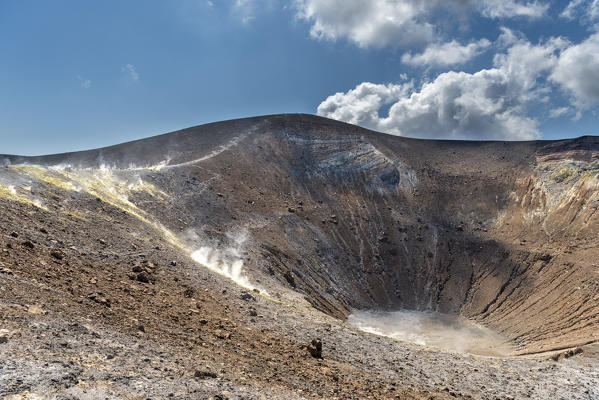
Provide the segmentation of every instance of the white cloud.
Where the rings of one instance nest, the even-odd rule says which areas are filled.
[[[571,0],[559,16],[571,20],[573,20],[577,17],[586,22],[594,21],[599,19],[599,0]]]
[[[87,89],[88,89],[91,87],[92,81],[88,79],[86,79],[80,76],[77,76],[77,78],[80,82],[82,88]]]
[[[524,35],[520,32],[516,31],[516,32],[506,27],[500,27],[501,33],[495,43],[496,46],[506,49],[521,41],[525,41]]]
[[[599,103],[599,33],[595,33],[580,44],[570,46],[562,52],[557,63],[549,79],[556,83],[570,95],[573,103],[579,108],[583,109],[588,108]]]
[[[244,24],[248,23],[254,19],[255,5],[253,0],[235,0],[233,7],[234,11],[238,14]]]
[[[476,42],[472,42],[466,45],[462,45],[455,40],[446,43],[429,45],[422,53],[412,55],[411,53],[404,54],[401,59],[403,63],[415,66],[423,66],[427,65],[432,66],[439,67],[462,64],[468,62],[489,47],[491,43],[486,39],[482,39]]]
[[[407,96],[413,87],[411,83],[401,85],[393,84],[376,84],[365,82],[350,90],[346,93],[337,93],[329,97],[319,105],[317,113],[324,116],[338,120],[373,128],[376,128],[380,120],[379,114],[379,110],[382,106],[394,103]]]
[[[520,17],[539,18],[545,15],[549,7],[549,4],[544,4],[537,1],[530,1],[525,3],[514,0],[479,0],[476,2],[482,15],[489,18],[507,18]]]
[[[420,2],[412,0],[368,0],[297,0],[298,16],[312,23],[310,32],[312,37],[321,39],[336,40],[343,38],[347,38],[361,47],[403,46],[418,43],[427,42],[433,39],[433,25],[427,22],[418,20],[420,16],[424,14],[431,8],[429,2]]]
[[[582,4],[586,2],[586,0],[571,0],[565,8],[559,16],[568,19],[574,19],[575,15]]]
[[[137,72],[135,67],[131,64],[127,64],[121,68],[121,71],[127,75],[132,81],[137,82],[139,81],[139,76]]]
[[[558,118],[567,114],[571,111],[571,108],[569,107],[557,107],[559,108],[552,109],[549,114],[550,118]]]
[[[242,23],[247,25],[258,17],[266,12],[271,11],[279,4],[278,0],[231,0],[231,10],[233,15],[238,18]]]
[[[514,44],[505,54],[497,55],[494,60],[494,67],[471,73],[453,71],[440,74],[432,81],[424,83],[419,90],[407,85],[379,85],[364,83],[346,93],[338,93],[326,99],[318,108],[317,114],[400,135],[429,138],[476,139],[532,139],[539,138],[538,122],[527,115],[527,106],[543,99],[547,94],[547,88],[538,82],[542,74],[547,74],[557,63],[557,54],[566,44],[563,40],[553,39],[542,45],[536,46],[524,41]],[[380,116],[379,111],[386,101],[391,105],[388,115]]]
[[[310,35],[315,38],[329,40],[347,39],[361,47],[407,47],[412,45],[437,41],[440,33],[435,30],[444,25],[435,20],[440,18],[446,22],[448,12],[460,15],[465,13],[476,12],[488,18],[498,19],[503,18],[522,17],[537,18],[543,16],[549,7],[536,1],[526,2],[514,0],[424,0],[295,0],[298,17],[311,23]]]

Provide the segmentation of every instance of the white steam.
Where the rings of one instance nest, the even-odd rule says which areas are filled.
[[[193,260],[205,266],[211,270],[232,280],[239,285],[249,290],[257,289],[251,283],[248,278],[244,273],[243,268],[244,263],[242,257],[243,247],[248,238],[248,232],[244,228],[235,233],[226,233],[226,243],[214,239],[200,238],[198,234],[194,231],[187,232],[186,236],[189,243],[203,243],[197,250],[192,251],[190,255]]]
[[[209,247],[201,247],[201,248],[191,253],[191,257],[197,262],[222,275],[234,281],[241,286],[251,290],[254,289],[247,277],[242,274],[243,261],[240,259],[228,262],[223,259],[220,250]]]
[[[454,352],[475,354],[489,356],[507,356],[514,351],[505,339],[496,333],[469,320],[459,316],[432,312],[422,312],[402,310],[391,312],[369,311],[354,311],[348,318],[348,324],[363,331],[382,336],[386,336],[399,340],[432,347]]]

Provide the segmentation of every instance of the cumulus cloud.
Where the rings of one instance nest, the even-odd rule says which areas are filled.
[[[585,109],[590,107],[599,103],[599,33],[595,33],[580,44],[570,46],[562,52],[555,67],[550,76],[550,80],[557,84],[570,95],[573,103],[580,109]]]
[[[345,93],[338,93],[327,98],[318,108],[318,114],[331,118],[347,122],[372,128],[377,128],[380,121],[379,113],[379,109],[384,106],[394,103],[407,96],[413,87],[412,83],[402,84],[376,84],[365,82],[352,89]]]
[[[369,1],[357,0],[298,0],[298,16],[312,23],[310,32],[313,37],[322,39],[335,40],[343,38],[347,38],[362,47],[368,47],[401,46],[430,41],[433,37],[433,24],[418,19],[430,9],[428,2],[419,2],[411,0],[373,0]]]
[[[452,12],[456,14],[475,12],[479,13],[485,17],[497,19],[501,18],[524,17],[536,18],[544,15],[549,6],[536,2],[524,2],[513,0],[431,0],[426,1],[410,0],[295,0],[299,17],[311,23],[311,37],[329,40],[348,39],[361,47],[405,47],[435,41],[439,35],[434,28],[443,24],[437,24],[436,18],[446,20],[446,12]]]
[[[137,82],[139,81],[139,76],[137,72],[135,67],[131,64],[127,64],[121,68],[121,71],[127,75],[132,81]]]
[[[404,54],[401,59],[403,63],[415,66],[423,66],[446,67],[452,65],[457,65],[465,63],[477,56],[490,46],[491,42],[486,39],[482,39],[478,41],[463,45],[454,40],[446,43],[429,45],[422,53],[412,55],[411,53]]]
[[[525,41],[516,42],[506,53],[495,56],[494,67],[473,73],[450,71],[439,75],[432,81],[424,83],[418,90],[411,86],[390,84],[384,85],[364,83],[345,93],[337,93],[320,104],[317,111],[320,115],[362,125],[374,129],[405,136],[433,138],[470,139],[532,139],[539,138],[538,122],[527,115],[527,108],[530,104],[541,100],[546,96],[548,88],[539,82],[539,77],[551,71],[558,61],[558,52],[566,46],[566,42],[560,39],[553,39],[542,45],[534,45]],[[387,116],[378,114],[385,101],[391,105]]]

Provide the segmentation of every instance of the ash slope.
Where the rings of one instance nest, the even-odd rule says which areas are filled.
[[[177,235],[196,228],[201,242],[229,246],[232,232],[243,230],[249,239],[244,245],[248,275],[301,292],[315,308],[342,319],[351,308],[412,309],[457,313],[489,326],[515,342],[523,353],[570,347],[598,340],[599,236],[599,184],[599,138],[589,137],[559,141],[515,142],[476,142],[416,140],[382,134],[311,115],[277,115],[210,124],[98,150],[39,157],[3,156],[7,164],[64,165],[81,168],[137,169],[141,177],[169,196],[165,202],[131,197],[144,211]]]

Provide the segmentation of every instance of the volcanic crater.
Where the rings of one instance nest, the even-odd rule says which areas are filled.
[[[235,398],[480,398],[599,398],[599,366],[596,347],[599,331],[599,138],[590,136],[557,141],[497,142],[419,140],[383,134],[317,116],[289,114],[225,121],[95,150],[36,157],[0,155],[0,201],[1,205],[0,309],[3,319],[0,370],[0,393],[7,396],[45,394],[83,398],[148,396],[181,398],[217,396]],[[362,332],[346,322],[368,310],[379,313],[414,312],[457,317],[495,333],[509,349],[500,357],[472,356]],[[322,359],[306,350],[317,336],[323,345]]]

